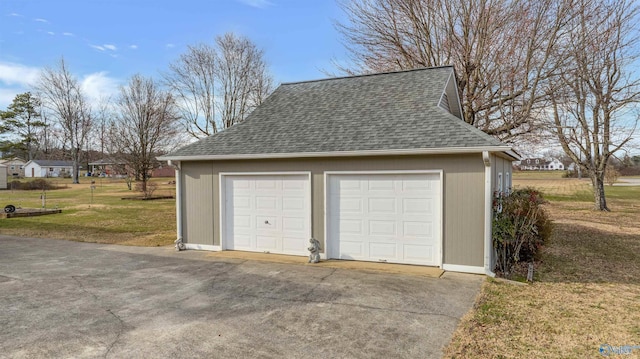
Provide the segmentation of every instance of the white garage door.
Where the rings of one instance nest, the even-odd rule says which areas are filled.
[[[441,190],[439,173],[410,174],[336,174],[328,175],[327,218],[328,255],[332,258],[429,265],[440,266],[441,258]]]
[[[265,252],[298,255],[308,255],[306,249],[310,235],[310,188],[308,175],[257,175],[253,176],[245,175],[224,176],[224,212],[223,217],[224,226],[223,231],[224,249]]]

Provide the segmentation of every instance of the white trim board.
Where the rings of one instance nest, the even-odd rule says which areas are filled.
[[[184,243],[186,249],[195,250],[219,251],[221,251],[221,246],[210,245],[206,245],[189,243]]]
[[[461,147],[439,148],[408,149],[376,150],[350,151],[320,152],[282,153],[261,153],[249,154],[215,155],[175,156],[161,156],[156,158],[161,161],[174,160],[224,160],[247,159],[287,158],[337,157],[379,156],[388,155],[412,155],[437,154],[483,153],[483,151],[496,152],[512,152],[511,146],[487,146],[485,147]]]
[[[457,272],[468,273],[477,274],[481,274],[483,275],[488,273],[485,273],[484,267],[476,266],[459,265],[453,264],[443,264],[442,269],[446,271]]]

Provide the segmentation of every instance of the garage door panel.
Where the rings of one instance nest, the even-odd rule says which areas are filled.
[[[304,182],[296,181],[283,181],[282,183],[282,187],[283,191],[288,192],[295,192],[293,191],[304,192],[305,190],[305,186]]]
[[[288,253],[293,254],[297,254],[306,255],[309,253],[306,249],[307,243],[302,243],[298,237],[283,237],[283,250]]]
[[[393,260],[398,258],[397,253],[397,248],[396,244],[390,243],[383,243],[373,242],[369,244],[369,257],[374,258],[380,259]]]
[[[361,241],[349,241],[348,239],[340,240],[340,244],[339,259],[352,259],[356,260],[365,258],[364,246]]]
[[[268,251],[272,253],[295,254],[305,254],[306,247],[310,233],[310,190],[309,177],[305,175],[229,175],[224,177],[225,209],[224,248],[251,251]]]
[[[401,187],[404,193],[409,191],[413,193],[426,193],[434,189],[433,186],[434,180],[426,180],[426,181],[418,179],[406,179],[401,182]]]
[[[256,209],[261,210],[277,210],[278,208],[278,197],[274,196],[257,196],[255,197],[256,203]]]
[[[375,220],[369,220],[369,230],[368,234],[373,236],[377,235],[390,236],[388,235],[395,236],[397,233],[396,221]]]
[[[431,208],[429,199],[423,198],[402,198],[402,209],[404,214],[412,214],[425,215],[433,212]]]
[[[327,230],[327,245],[331,256],[339,258],[376,261],[383,260],[392,262],[433,265],[440,265],[441,232],[441,196],[440,175],[435,173],[424,174],[371,174],[329,175],[327,194]]]
[[[339,222],[339,228],[340,233],[346,234],[350,234],[363,235],[363,221],[359,219],[347,220],[349,219],[341,219]]]
[[[385,214],[392,214],[396,213],[396,198],[368,198],[368,212],[372,214],[380,213]]]
[[[363,213],[363,207],[362,202],[363,202],[361,198],[341,197],[343,198],[335,198],[335,200],[339,201],[339,206],[342,213],[354,213],[359,214]]]
[[[234,204],[233,204],[235,208],[240,209],[251,209],[251,198],[246,196],[241,196],[237,195],[239,196],[234,196],[233,200]]]
[[[357,192],[359,193],[362,187],[361,179],[357,179],[349,178],[348,177],[344,179],[336,182],[337,184],[337,188],[341,194],[347,194],[350,192]]]
[[[256,219],[256,228],[259,232],[264,231],[281,231],[282,229],[281,222],[281,218],[276,216],[269,216],[259,215],[255,217]]]
[[[368,189],[370,193],[385,192],[395,192],[395,181],[390,179],[381,179],[375,180],[364,181],[368,184]]]
[[[427,261],[431,260],[434,255],[433,248],[429,246],[415,245],[409,245],[403,245],[404,255],[404,259],[409,263],[423,263]]]
[[[249,215],[240,215],[236,214],[233,218],[234,224],[235,222],[236,229],[251,229],[252,227],[252,217]]]
[[[256,190],[275,190],[278,186],[277,181],[275,180],[271,177],[264,177],[259,180],[254,182]]]
[[[404,221],[403,224],[403,233],[402,233],[404,237],[425,238],[431,238],[433,234],[432,225],[429,223],[414,221]]]
[[[233,181],[233,187],[234,191],[238,191],[239,192],[243,190],[249,189],[251,187],[251,183],[249,180],[243,179],[237,179]]]
[[[275,236],[261,235],[257,235],[256,238],[256,245],[257,249],[261,251],[278,252],[278,238]]]
[[[282,220],[283,225],[282,226],[283,231],[289,232],[290,231],[294,231],[299,232],[304,231],[305,227],[305,219],[300,217],[284,217]]]
[[[303,211],[305,208],[305,198],[303,197],[290,197],[288,198],[283,198],[282,203],[282,210],[285,211]]]
[[[234,240],[232,244],[234,246],[228,249],[235,249],[236,245],[238,248],[247,247],[251,247],[251,236],[252,235],[248,234],[235,233],[234,236]]]

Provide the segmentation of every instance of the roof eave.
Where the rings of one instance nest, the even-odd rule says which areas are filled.
[[[509,156],[516,158],[510,154],[514,151],[508,146],[480,146],[478,147],[453,147],[435,148],[413,149],[379,150],[351,151],[313,152],[291,153],[273,153],[251,154],[213,155],[199,155],[191,156],[171,155],[159,156],[156,160],[165,161],[191,161],[214,160],[232,160],[255,159],[301,158],[324,157],[348,157],[371,156],[408,155],[451,154],[480,153],[484,151],[509,153]]]

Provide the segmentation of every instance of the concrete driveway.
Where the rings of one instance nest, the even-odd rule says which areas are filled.
[[[195,358],[385,358],[390,357],[439,358],[461,316],[469,310],[484,277],[446,273],[441,279],[353,270],[210,257],[206,252],[189,251],[177,253],[171,248],[143,248],[0,236],[0,357],[17,358],[48,357],[103,358]]]

